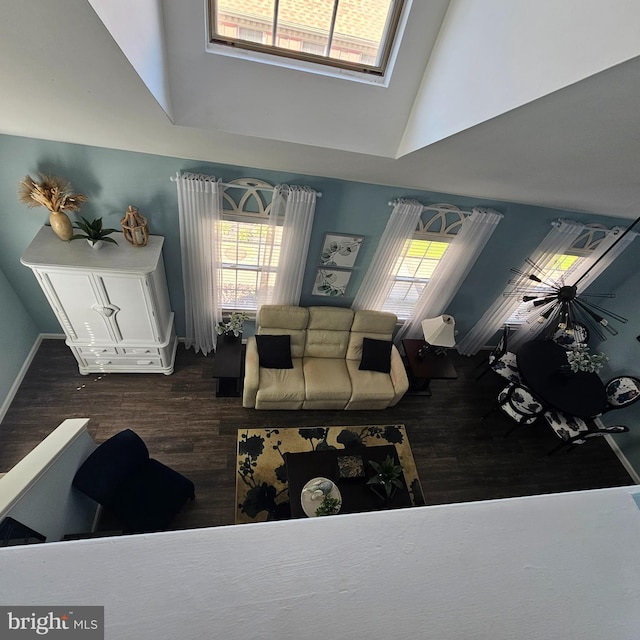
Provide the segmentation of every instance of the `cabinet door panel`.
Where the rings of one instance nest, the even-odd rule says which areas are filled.
[[[58,272],[53,271],[45,274],[51,288],[49,294],[53,298],[59,313],[66,317],[68,324],[67,331],[72,331],[75,336],[73,339],[84,343],[111,342],[114,334],[110,330],[109,320],[96,310],[102,308],[103,304],[96,291],[90,274],[86,273]]]
[[[122,341],[129,342],[154,342],[158,340],[154,321],[153,312],[149,303],[149,299],[145,284],[146,280],[140,277],[114,276],[102,274],[97,277],[104,289],[104,293],[110,304],[119,308],[112,318],[119,331]]]

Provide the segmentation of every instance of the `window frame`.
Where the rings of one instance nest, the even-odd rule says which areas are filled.
[[[221,223],[228,222],[232,222],[256,225],[263,225],[267,226],[270,224],[269,215],[254,214],[246,212],[241,214],[223,209]],[[220,264],[221,266],[221,272],[232,269],[235,271],[256,272],[259,278],[261,272],[265,270],[261,267],[245,267],[239,266],[237,262],[233,263],[226,260],[221,256]],[[245,312],[252,320],[257,312],[257,303],[255,308],[250,308],[238,306],[227,306],[223,304],[222,309],[224,313],[237,312]],[[282,228],[283,224],[283,220],[280,216],[276,221],[276,226]],[[276,271],[275,267],[265,269],[268,271]],[[236,242],[236,246],[241,246]],[[256,291],[256,297],[258,292]]]
[[[381,308],[383,311],[387,311],[395,314],[398,319],[398,324],[403,324],[411,317],[411,312],[405,317],[400,315],[401,309],[395,308],[395,309],[388,306],[389,297],[396,282],[407,282],[411,284],[418,283],[424,283],[425,287],[432,278],[425,279],[405,277],[399,278],[396,273],[393,277],[393,283],[385,300]],[[440,233],[424,231],[423,229],[417,229],[409,241],[412,242],[418,240],[432,242],[446,243],[448,245],[454,240],[455,234]],[[446,248],[436,265],[445,257],[448,247]],[[427,227],[431,223],[427,223]]]
[[[222,198],[221,223],[228,222],[235,222],[259,225],[269,225],[271,221],[270,217],[274,185],[260,179],[248,177],[234,179],[225,183]],[[245,307],[227,306],[223,304],[222,309],[223,313],[229,313],[239,311],[246,313],[251,320],[255,319],[257,309],[249,309]],[[221,272],[229,265],[233,265],[221,255]],[[280,215],[276,221],[276,225],[282,227],[285,219]],[[263,269],[255,269],[247,268],[247,270],[259,272]],[[220,239],[220,244],[224,240]]]
[[[391,0],[393,5],[387,17],[383,37],[380,43],[378,54],[378,64],[354,63],[324,55],[312,54],[302,50],[298,51],[276,46],[272,44],[263,44],[223,35],[217,33],[217,0],[207,0],[207,38],[210,47],[215,47],[214,51],[231,55],[243,52],[257,56],[256,60],[265,62],[271,59],[280,60],[303,70],[312,70],[315,65],[339,72],[351,72],[359,76],[384,79],[393,65],[393,58],[403,31],[403,21],[407,4],[406,0]],[[325,50],[330,52],[333,44],[333,28],[336,18],[338,0],[334,0],[333,18]],[[271,19],[272,41],[275,23],[275,34],[277,38],[277,17]],[[278,8],[278,0],[274,4],[275,13]]]
[[[423,240],[450,243],[454,240],[464,221],[471,212],[462,210],[456,205],[444,202],[425,205],[411,240]],[[398,324],[402,325],[409,320],[410,314],[406,318],[398,315],[399,310],[391,310],[398,318]],[[381,308],[388,311],[385,306],[389,298],[387,294],[387,298]],[[446,256],[446,250],[440,259]],[[392,200],[389,205],[395,204]],[[429,283],[430,277],[425,283]],[[430,217],[425,215],[431,213]]]

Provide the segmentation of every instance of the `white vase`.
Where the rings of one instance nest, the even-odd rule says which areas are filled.
[[[92,249],[97,250],[103,247],[104,243],[102,240],[92,241],[93,240],[87,238],[87,242],[88,242]]]

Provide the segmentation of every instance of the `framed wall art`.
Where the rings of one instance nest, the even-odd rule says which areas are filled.
[[[348,235],[327,232],[325,235],[321,251],[320,261],[321,265],[330,267],[351,268],[354,266],[358,253],[364,239],[364,236]]]
[[[317,268],[316,276],[312,291],[312,295],[322,296],[339,297],[345,295],[346,288],[352,275],[352,271],[346,269],[328,268]]]

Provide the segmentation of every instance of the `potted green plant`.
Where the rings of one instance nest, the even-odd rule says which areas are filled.
[[[608,359],[606,355],[602,353],[596,354],[591,354],[588,347],[583,344],[579,344],[567,352],[567,358],[571,371],[575,373],[579,371],[584,371],[593,373],[597,373]]]
[[[337,498],[333,497],[329,494],[326,494],[318,507],[315,512],[315,515],[318,516],[335,515],[339,513],[341,506],[341,501]]]
[[[232,312],[227,321],[217,322],[215,329],[217,334],[222,335],[227,340],[235,340],[242,334],[244,321],[249,317],[245,312]]]
[[[113,238],[107,237],[112,233],[119,231],[111,228],[104,229],[102,225],[102,218],[98,218],[92,221],[88,221],[85,217],[81,217],[81,222],[74,223],[74,227],[82,231],[83,233],[73,235],[70,240],[79,239],[86,239],[91,246],[96,249],[101,247],[103,242],[118,244]]]
[[[401,479],[403,471],[401,465],[395,463],[394,459],[388,454],[385,459],[381,462],[370,460],[369,464],[373,469],[375,473],[367,482],[375,493],[385,501],[390,500],[397,488],[402,488],[402,484]]]

